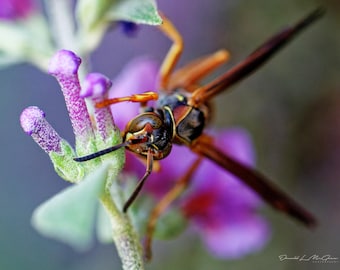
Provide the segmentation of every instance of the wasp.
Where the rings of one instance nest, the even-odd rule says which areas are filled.
[[[150,248],[151,238],[158,218],[164,211],[187,187],[193,175],[203,158],[207,158],[238,178],[257,193],[261,198],[274,208],[285,213],[310,227],[316,224],[315,217],[272,183],[260,172],[237,161],[220,150],[213,142],[213,138],[203,132],[210,117],[210,100],[252,73],[261,66],[302,31],[318,19],[325,12],[319,7],[294,25],[283,30],[273,36],[261,45],[247,57],[223,74],[202,86],[198,82],[228,60],[229,55],[227,51],[221,50],[193,61],[174,71],[174,69],[183,50],[183,41],[181,36],[169,19],[162,15],[163,22],[158,28],[173,42],[160,68],[160,88],[159,95],[155,92],[149,92],[123,97],[108,99],[96,104],[97,107],[103,107],[120,102],[140,102],[143,111],[127,124],[124,132],[122,143],[86,156],[74,158],[77,161],[82,162],[90,160],[124,147],[128,150],[146,159],[146,170],[144,175],[137,184],[135,189],[123,207],[123,213],[127,211],[138,195],[148,177],[152,173],[154,161],[166,158],[170,153],[173,144],[183,145],[190,148],[192,152],[197,153],[197,158],[189,168],[187,172],[164,197],[153,210],[147,228],[146,245],[149,255],[151,254]],[[157,102],[154,108],[147,107],[147,101],[156,100]]]

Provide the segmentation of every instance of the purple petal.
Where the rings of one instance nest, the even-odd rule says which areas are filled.
[[[28,17],[26,16],[30,15],[35,8],[34,1],[30,0],[1,0],[0,3],[0,19],[11,20],[13,20]]]
[[[71,51],[61,50],[54,55],[50,62],[48,71],[51,75],[55,76],[59,83],[64,96],[69,115],[73,128],[77,144],[83,148],[87,146],[89,139],[93,137],[93,132],[90,118],[84,99],[80,97],[80,93],[81,89],[78,77],[78,69],[81,63],[81,59]]]
[[[147,58],[139,58],[132,61],[127,65],[113,82],[113,86],[112,87],[109,94],[109,98],[121,97],[141,93],[147,91],[157,91],[157,83],[158,65],[153,61]],[[134,117],[138,114],[140,107],[139,103],[122,102],[117,104],[111,105],[111,110],[113,115],[115,119],[116,124],[120,129],[124,129],[126,124]]]
[[[24,131],[33,138],[42,149],[47,153],[54,152],[61,153],[61,138],[48,122],[46,121],[45,117],[45,113],[37,107],[32,106],[27,108],[21,113],[20,120],[21,125]]]
[[[230,216],[230,222],[222,226],[211,228],[202,228],[196,227],[196,230],[200,233],[202,238],[205,243],[207,248],[214,256],[225,259],[236,259],[260,250],[266,245],[270,237],[270,229],[266,221],[254,214],[249,214],[241,219],[234,220]]]
[[[251,137],[249,133],[245,129],[237,127],[233,127],[235,128],[230,128],[224,131],[220,132],[216,138],[215,142],[222,146],[224,151],[231,156],[235,158],[239,161],[246,165],[254,166],[255,162],[255,154]]]

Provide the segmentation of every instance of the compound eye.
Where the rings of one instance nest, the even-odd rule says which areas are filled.
[[[149,124],[153,127],[151,128],[157,129],[162,126],[162,121],[158,115],[152,112],[148,112],[150,113],[144,113],[136,117],[129,122],[126,129],[127,131],[133,133],[141,131],[145,128],[146,124]]]

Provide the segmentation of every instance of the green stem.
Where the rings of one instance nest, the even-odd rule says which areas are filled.
[[[75,39],[75,25],[73,19],[74,18],[72,10],[72,2],[68,0],[45,0],[45,4],[47,13],[49,18],[50,26],[54,35],[54,39],[56,43],[57,49],[66,49],[71,50],[77,52],[77,43]]]
[[[107,191],[102,195],[100,200],[110,217],[112,227],[112,231],[113,239],[115,243],[118,253],[121,259],[123,270],[143,270],[144,268],[142,250],[137,233],[135,231],[127,215],[123,214],[117,207],[113,201],[110,193]]]
[[[81,58],[83,63],[80,67],[78,72],[80,80],[82,80],[88,72],[89,69],[88,64],[88,55],[85,55],[81,49],[79,42],[76,36],[76,30],[74,14],[73,10],[72,1],[68,0],[45,0],[45,5],[49,20],[50,27],[52,30],[53,36],[57,49],[65,49],[70,50],[74,52]]]

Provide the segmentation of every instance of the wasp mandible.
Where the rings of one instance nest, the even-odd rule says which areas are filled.
[[[126,212],[141,190],[146,180],[152,171],[154,161],[166,158],[170,152],[173,144],[185,145],[197,154],[197,158],[185,174],[152,211],[150,220],[147,229],[147,246],[149,247],[152,235],[157,219],[167,206],[181,194],[190,181],[191,177],[203,158],[209,159],[238,178],[261,196],[263,200],[276,209],[287,214],[308,226],[312,226],[316,223],[315,218],[292,199],[274,185],[263,175],[254,169],[242,164],[223,152],[213,144],[213,138],[206,134],[204,130],[209,118],[211,99],[246,77],[261,66],[299,33],[323,15],[323,10],[319,8],[312,12],[293,26],[286,28],[269,39],[242,61],[220,76],[205,85],[198,84],[202,79],[228,60],[229,55],[227,51],[221,50],[193,61],[175,71],[173,71],[183,50],[183,39],[172,23],[163,15],[163,24],[158,27],[173,43],[160,68],[160,96],[155,92],[147,92],[130,96],[108,99],[95,105],[99,108],[120,102],[128,101],[141,103],[143,111],[128,123],[123,134],[123,143],[111,147],[89,155],[75,158],[75,160],[81,162],[93,159],[123,147],[137,154],[146,158],[146,172],[136,186],[134,191],[123,207],[123,211]],[[158,104],[153,108],[147,107],[147,101],[156,100]]]

